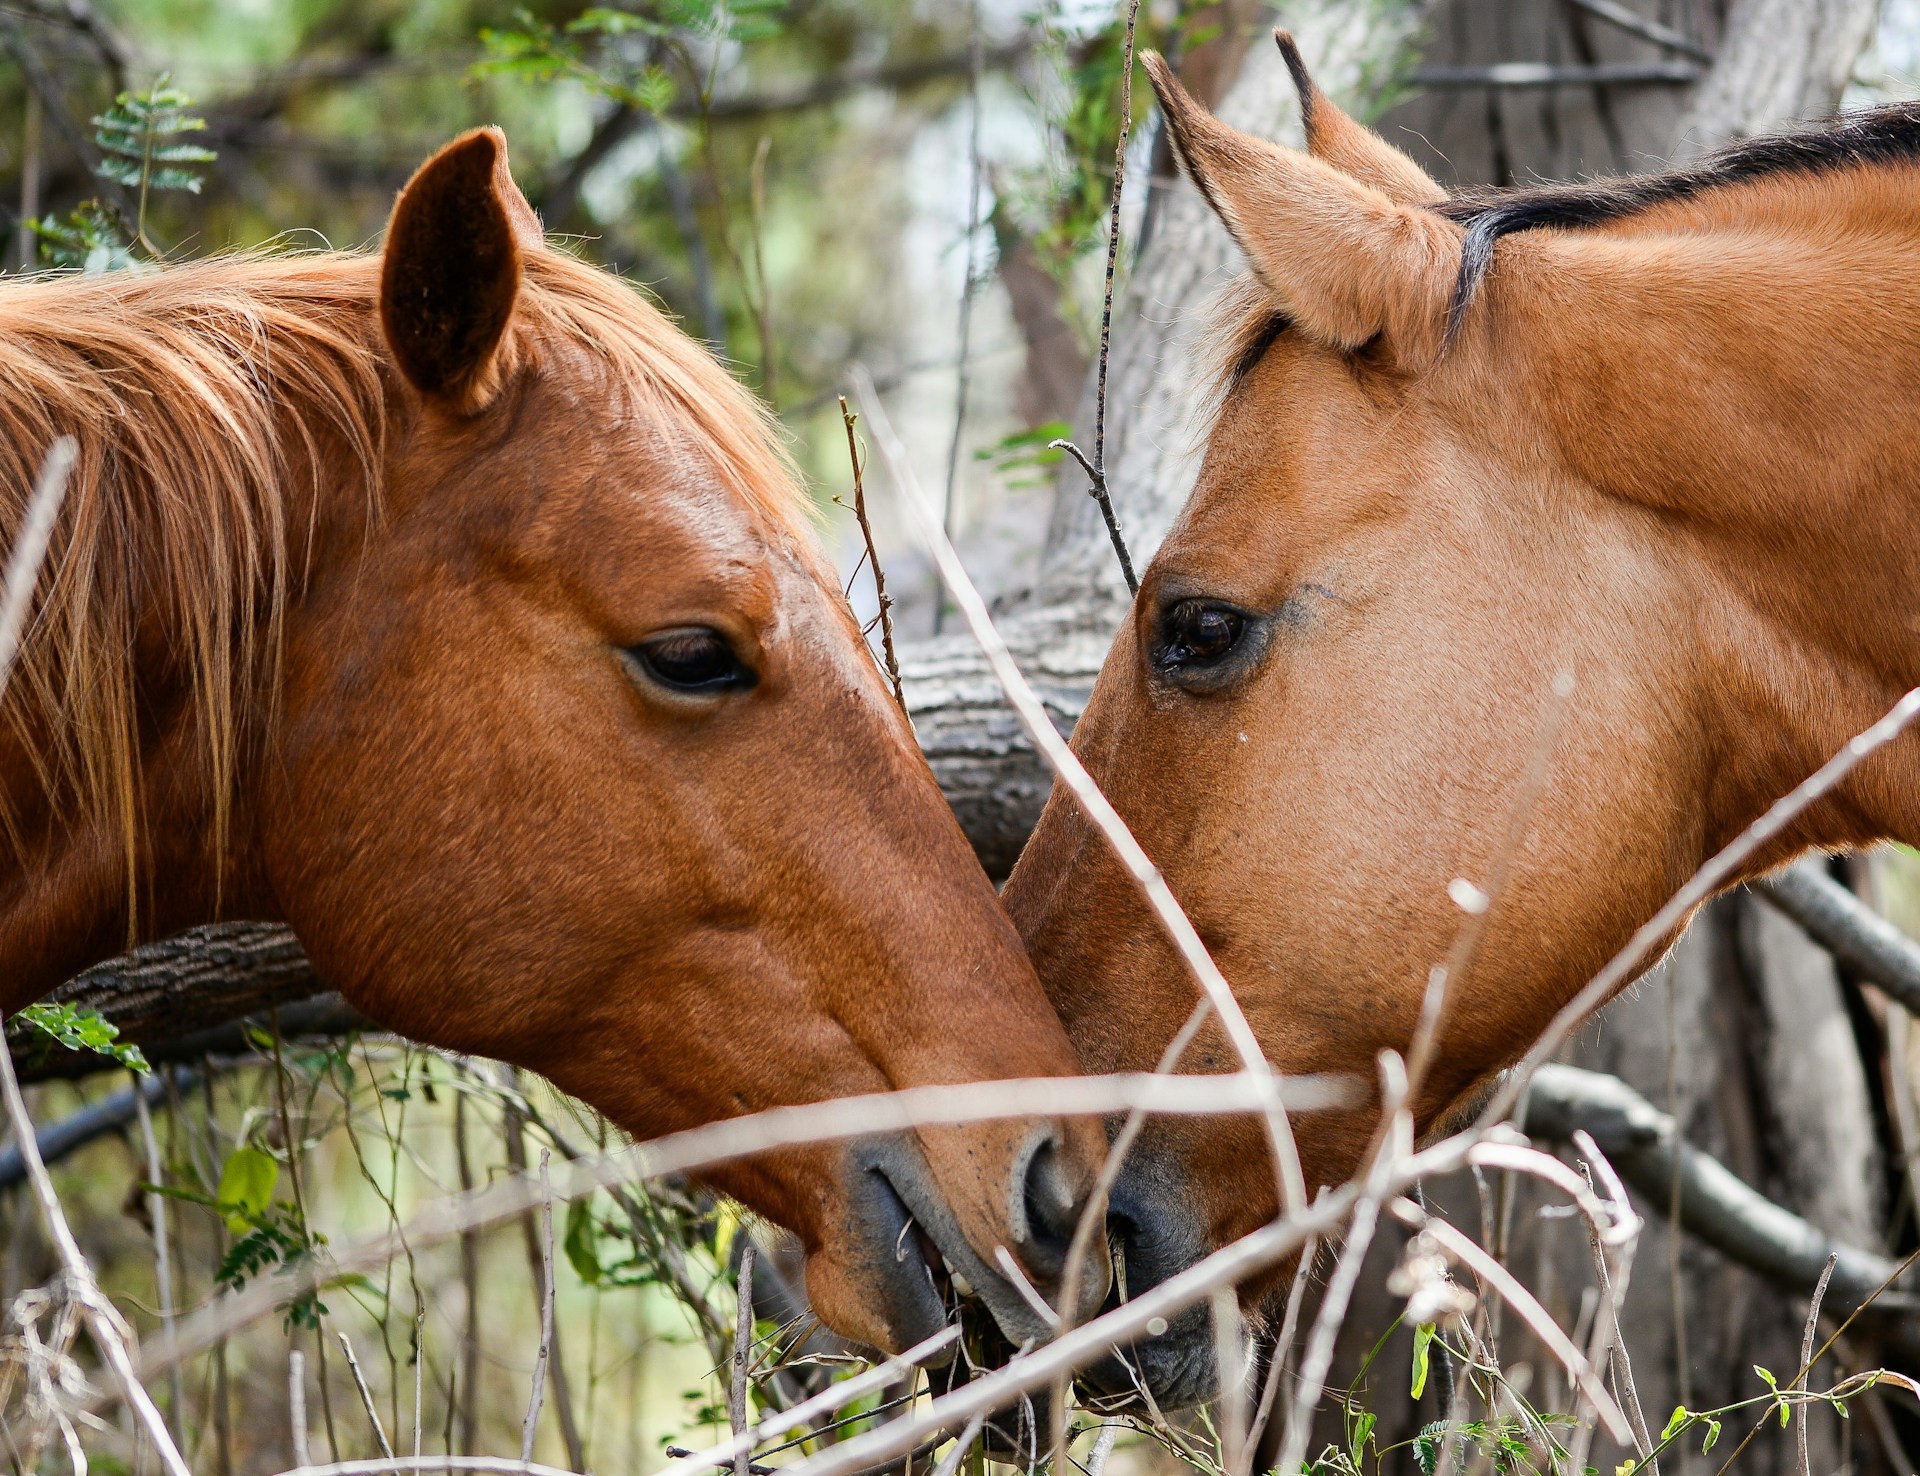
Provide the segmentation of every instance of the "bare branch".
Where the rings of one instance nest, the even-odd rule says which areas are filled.
[[[1784,870],[1750,883],[1749,888],[1800,926],[1816,942],[1828,950],[1842,967],[1880,988],[1908,1010],[1920,1014],[1920,945],[1872,910],[1853,893],[1825,874],[1817,858],[1807,858]]]
[[[1681,1226],[1733,1260],[1781,1286],[1804,1294],[1816,1286],[1829,1258],[1836,1258],[1829,1295],[1849,1309],[1861,1306],[1897,1272],[1899,1264],[1873,1252],[1838,1243],[1804,1219],[1766,1199],[1707,1154],[1679,1140],[1673,1121],[1618,1078],[1553,1063],[1539,1069],[1527,1098],[1526,1128],[1533,1135],[1564,1142],[1584,1127],[1629,1184],[1664,1209],[1679,1162]],[[1920,1297],[1897,1293],[1880,1297],[1876,1330],[1905,1352],[1920,1356]]]

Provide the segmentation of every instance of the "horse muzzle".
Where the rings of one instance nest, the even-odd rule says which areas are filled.
[[[1086,1368],[1080,1377],[1085,1397],[1102,1408],[1122,1409],[1144,1405],[1143,1389],[1162,1410],[1189,1408],[1213,1397],[1218,1386],[1217,1347],[1209,1303],[1202,1302],[1183,1309],[1130,1343],[1118,1345],[1104,1358]],[[1111,1196],[1107,1223],[1115,1264],[1113,1285],[1100,1310],[1110,1311],[1186,1269],[1210,1252],[1198,1219],[1192,1211],[1189,1197],[1160,1175],[1124,1171]]]
[[[1063,1287],[1071,1240],[1086,1206],[1063,1171],[1053,1128],[1036,1126],[995,1198],[1004,1201],[984,1236],[978,1224],[970,1238],[939,1187],[917,1139],[906,1135],[875,1137],[850,1146],[846,1167],[846,1249],[823,1271],[855,1280],[870,1310],[866,1339],[895,1353],[927,1339],[956,1318],[963,1301],[984,1306],[998,1331],[1016,1349],[1044,1341],[1053,1330],[1033,1299],[1054,1307]],[[1095,1235],[1080,1272],[1077,1321],[1093,1315],[1108,1290],[1110,1269],[1103,1237]],[[936,1365],[951,1361],[951,1348],[932,1359]]]

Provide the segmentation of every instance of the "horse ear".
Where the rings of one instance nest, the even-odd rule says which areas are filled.
[[[1418,166],[1409,156],[1345,113],[1320,90],[1309,73],[1293,36],[1282,28],[1273,33],[1297,89],[1309,154],[1404,205],[1430,205],[1447,199],[1447,191]]]
[[[1188,172],[1296,326],[1311,337],[1346,352],[1378,343],[1402,360],[1432,359],[1443,345],[1447,311],[1460,262],[1463,228],[1433,212],[1400,203],[1380,189],[1302,152],[1258,140],[1220,123],[1191,99],[1162,57],[1149,51],[1143,56],[1174,144]]]
[[[501,383],[506,334],[520,286],[523,253],[543,244],[540,222],[510,176],[504,134],[497,128],[480,128],[453,141],[426,160],[400,193],[389,223],[383,255],[380,297],[381,320],[388,344],[404,376],[424,396],[460,414],[476,413],[490,401]]]

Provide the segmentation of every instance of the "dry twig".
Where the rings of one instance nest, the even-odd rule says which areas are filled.
[[[728,1407],[730,1426],[736,1444],[740,1443],[747,1430],[748,1373],[753,1339],[754,1317],[752,1293],[756,1248],[742,1231],[743,1244],[737,1276],[737,1306],[729,1384]],[[734,1476],[750,1476],[748,1449],[741,1448],[733,1458]]]
[[[864,542],[864,557],[873,577],[884,658],[884,668],[898,705],[911,722],[903,687],[894,640],[891,616],[892,600],[886,591],[884,572],[878,556],[864,493],[864,467],[855,430],[857,416],[850,410],[845,395],[840,395],[838,401],[847,437],[852,471],[854,499],[853,510]]]
[[[1139,0],[1130,0],[1124,29],[1119,134],[1116,142],[1114,180],[1111,199],[1097,370],[1094,455],[1091,460],[1068,439],[1049,442],[1050,448],[1066,452],[1078,462],[1089,478],[1089,492],[1099,506],[1130,595],[1138,593],[1138,580],[1112,504],[1106,473],[1105,456],[1108,370],[1110,357],[1111,332],[1125,175],[1125,156],[1130,136],[1132,83]]]
[[[1814,1362],[1814,1342],[1817,1332],[1821,1304],[1838,1258],[1837,1254],[1830,1254],[1812,1296],[1803,1337],[1801,1366],[1793,1387],[1805,1394]],[[1807,1410],[1803,1407],[1797,1438],[1800,1476],[1811,1476]]]
[[[391,1460],[395,1454],[380,1420],[374,1398],[361,1369],[349,1338],[344,1332],[336,1330],[336,1335],[382,1455]]]

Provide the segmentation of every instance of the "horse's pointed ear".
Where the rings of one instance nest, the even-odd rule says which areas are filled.
[[[424,396],[460,414],[476,413],[490,401],[501,383],[507,331],[520,286],[523,252],[539,248],[543,239],[537,216],[510,177],[505,137],[498,128],[481,128],[452,141],[426,161],[399,194],[384,245],[380,298],[382,324],[389,347],[406,378]]]
[[[1464,230],[1431,210],[1398,202],[1383,191],[1302,152],[1261,141],[1218,122],[1188,95],[1163,58],[1149,51],[1143,58],[1159,99],[1171,138],[1188,172],[1294,324],[1309,336],[1345,352],[1376,344],[1404,363],[1430,362],[1444,343],[1448,307],[1459,266]]]
[[[1309,73],[1292,34],[1279,28],[1273,33],[1298,92],[1309,154],[1404,205],[1431,205],[1447,198],[1447,192],[1406,154],[1345,113],[1320,90]]]

